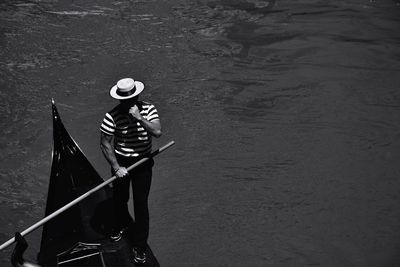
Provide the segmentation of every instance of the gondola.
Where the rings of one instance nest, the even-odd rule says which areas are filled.
[[[131,267],[136,266],[133,260],[132,248],[127,240],[123,239],[118,242],[111,241],[108,237],[113,225],[112,216],[111,194],[109,186],[104,186],[80,202],[45,223],[43,227],[40,249],[38,256],[38,263],[43,267],[81,267],[85,266],[96,267]],[[69,134],[63,124],[54,102],[52,100],[53,134],[53,143],[52,164],[45,213],[45,218],[94,187],[98,186],[104,182],[88,160],[77,144]],[[139,266],[160,266],[150,247],[147,245],[147,262]]]

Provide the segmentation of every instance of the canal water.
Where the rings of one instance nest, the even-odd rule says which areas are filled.
[[[99,0],[3,0],[0,4],[0,99],[1,125],[0,144],[0,242],[7,241],[15,231],[25,229],[43,217],[51,164],[52,128],[50,100],[54,97],[65,126],[103,178],[109,178],[109,170],[99,148],[99,126],[105,113],[117,103],[109,97],[109,90],[119,78],[131,77],[146,83],[141,98],[155,104],[161,116],[164,136],[154,141],[155,148],[175,139],[176,145],[157,158],[150,199],[151,227],[149,243],[162,266],[398,266],[400,262],[400,164],[400,2],[390,0],[290,0],[263,1],[259,0],[130,0],[121,1]],[[28,235],[30,246],[25,257],[33,261],[39,248],[40,230]],[[0,266],[7,266],[11,248],[0,252]]]

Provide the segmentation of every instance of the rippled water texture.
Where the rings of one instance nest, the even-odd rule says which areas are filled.
[[[395,266],[399,264],[400,188],[400,45],[400,7],[398,1],[358,0],[328,1],[309,0],[261,1],[217,0],[123,1],[95,0],[65,1],[49,0],[11,1],[0,2],[1,49],[0,54],[1,117],[0,154],[0,235],[2,243],[17,230],[25,229],[43,216],[49,176],[52,142],[50,100],[54,96],[65,125],[102,177],[109,177],[107,165],[98,147],[99,124],[104,114],[115,104],[108,95],[108,90],[119,78],[130,76],[147,84],[142,98],[155,104],[161,114],[164,136],[155,142],[156,147],[174,139],[177,145],[157,159],[151,195],[151,232],[149,241],[162,266]],[[34,260],[40,236],[39,231],[29,235],[30,247],[27,257]],[[1,265],[6,266],[10,252],[1,252]]]

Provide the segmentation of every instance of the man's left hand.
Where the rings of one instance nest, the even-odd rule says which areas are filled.
[[[141,116],[139,108],[135,105],[129,109],[129,114],[131,114],[135,119],[140,120],[142,119],[142,116]]]

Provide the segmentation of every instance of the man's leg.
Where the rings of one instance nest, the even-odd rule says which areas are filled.
[[[133,235],[130,237],[135,247],[145,248],[149,234],[149,221],[148,198],[149,194],[151,185],[152,175],[152,167],[154,164],[153,160],[151,159],[132,173],[132,182],[133,198],[135,221]]]
[[[114,209],[115,221],[116,222],[114,231],[113,236],[115,235],[124,228],[128,226],[132,222],[132,218],[130,217],[128,209],[129,193],[129,189],[130,177],[122,177],[124,178],[119,178],[113,182],[113,205]],[[114,239],[120,240],[117,238]]]

